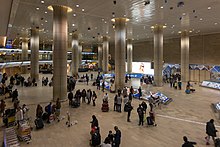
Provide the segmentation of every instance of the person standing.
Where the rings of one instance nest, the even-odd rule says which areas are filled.
[[[89,77],[86,73],[86,82],[88,86],[89,78]]]
[[[114,137],[114,147],[119,147],[121,142],[121,132],[116,125],[114,128],[115,132]]]
[[[96,128],[94,127],[99,128],[99,125],[98,120],[95,115],[92,115],[92,121],[90,122],[91,124],[91,128],[93,129]]]
[[[97,96],[94,90],[92,96],[93,106],[96,106],[95,102],[97,98]]]
[[[130,101],[129,101],[126,103],[128,115],[127,116],[127,122],[131,122],[130,119],[131,111],[133,110],[133,106],[132,106]]]
[[[146,102],[144,100],[141,104],[141,105],[143,109],[145,114],[146,114],[147,106]]]
[[[188,138],[185,136],[183,137],[184,143],[182,146],[183,147],[194,147],[194,145],[198,144],[195,142],[188,141]]]
[[[37,105],[36,114],[36,118],[42,118],[43,113],[43,109],[40,104]]]
[[[142,125],[143,127],[144,119],[144,111],[140,103],[138,109],[137,107],[137,111],[139,118],[139,126]]]
[[[90,104],[92,95],[92,93],[90,89],[88,90],[87,91],[86,95],[88,102],[87,104]]]
[[[117,101],[117,111],[120,112],[121,112],[121,108],[122,100],[121,94],[118,94]]]
[[[118,95],[116,94],[114,98],[114,111],[117,111],[117,101]]]
[[[103,102],[108,102],[109,96],[108,98],[108,93],[106,93],[103,97]]]
[[[15,89],[12,94],[12,102],[14,102],[17,98],[18,100],[18,93],[17,89]]]
[[[206,145],[210,145],[209,141],[210,139],[210,135],[215,143],[215,139],[217,130],[215,128],[214,123],[214,119],[211,119],[208,123],[207,121],[206,128],[206,132],[207,136],[205,137],[206,141]]]
[[[68,94],[69,104],[70,107],[72,104],[73,98],[73,94],[71,90]]]
[[[142,90],[140,86],[138,90],[139,94],[139,99],[141,99],[142,94]]]
[[[102,90],[104,93],[105,85],[105,81],[103,79],[102,86]]]
[[[86,90],[84,88],[81,93],[82,99],[82,103],[85,103],[85,99],[87,95]]]
[[[59,117],[60,115],[61,103],[59,98],[57,98],[56,105],[56,112],[55,112],[57,120],[58,120],[58,123],[60,121]]]

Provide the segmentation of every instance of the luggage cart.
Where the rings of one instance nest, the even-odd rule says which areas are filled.
[[[18,126],[17,132],[18,138],[20,141],[23,141],[27,143],[28,145],[31,141],[31,128],[28,121],[24,120],[23,121],[19,121]]]

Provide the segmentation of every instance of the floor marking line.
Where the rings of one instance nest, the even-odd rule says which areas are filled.
[[[163,115],[157,114],[157,116],[165,118],[177,120],[191,123],[202,125],[206,125],[206,123],[199,122],[191,120],[184,119],[170,116]],[[215,126],[216,128],[220,128],[220,126],[216,125]]]

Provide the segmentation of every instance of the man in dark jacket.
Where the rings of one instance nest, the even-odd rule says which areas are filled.
[[[194,145],[198,144],[195,142],[191,142],[187,140],[189,139],[185,136],[183,137],[184,143],[182,146],[183,147],[194,147]]]
[[[130,122],[130,118],[131,112],[133,108],[130,101],[129,100],[126,104],[127,109],[126,107],[128,113],[127,118],[127,122]]]
[[[208,123],[207,121],[206,128],[206,132],[207,136],[205,137],[206,141],[206,145],[207,145],[211,144],[209,143],[210,137],[211,136],[214,142],[214,139],[216,136],[217,129],[216,131],[214,124],[214,119],[211,119]]]
[[[71,90],[68,94],[69,104],[71,107],[73,99],[73,94]]]
[[[140,103],[138,109],[137,107],[137,111],[139,118],[139,125],[142,125],[143,127],[144,119],[144,111]]]
[[[120,146],[121,138],[121,131],[117,128],[119,127],[115,126],[114,129],[116,132],[114,135],[114,147],[119,147]]]

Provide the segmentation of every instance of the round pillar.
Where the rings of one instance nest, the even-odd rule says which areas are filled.
[[[82,61],[82,43],[79,43],[78,50],[79,48],[79,67],[81,65]]]
[[[125,48],[126,48],[125,44],[126,34],[126,26],[125,24],[127,19],[125,18],[115,18],[115,89],[123,89],[123,88],[125,84],[125,57],[126,53]]]
[[[154,32],[154,78],[155,86],[159,86],[159,87],[163,85],[162,80],[163,61],[163,25],[155,25],[153,30]]]
[[[53,77],[53,100],[55,100],[58,98],[60,98],[60,100],[63,100],[67,98],[67,35],[68,31],[67,26],[67,10],[68,8],[64,6],[54,5],[53,8],[53,64],[54,68]]]
[[[72,72],[71,72],[73,76],[77,76],[78,75],[79,61],[79,55],[78,40],[78,34],[74,33],[72,37],[72,61],[71,68]]]
[[[132,56],[133,52],[132,39],[128,39],[127,42],[127,73],[132,73],[132,66],[133,54]]]
[[[102,45],[100,42],[98,45],[98,68],[101,69],[102,69],[102,61],[103,57],[101,56],[103,56]]]
[[[23,62],[28,60],[28,38],[22,38],[22,50],[21,59]],[[21,72],[24,74],[28,73],[27,72],[27,66],[22,66],[21,68]]]
[[[187,31],[182,31],[181,36],[181,78],[182,82],[188,82],[189,80],[189,32]]]
[[[37,82],[39,79],[39,27],[37,27],[32,29],[31,30],[30,46],[31,50],[31,71],[30,76],[31,74],[31,79],[34,79],[35,78]]]
[[[108,38],[109,37],[105,36],[103,38],[103,65],[102,63],[103,67],[102,70],[103,68],[103,73],[108,73],[108,65],[109,61],[108,57],[109,53],[109,45]]]

